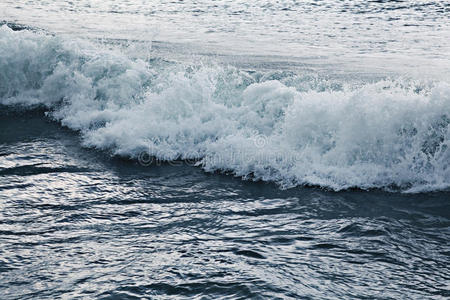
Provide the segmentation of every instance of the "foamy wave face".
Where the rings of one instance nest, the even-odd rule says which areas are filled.
[[[254,76],[234,68],[207,65],[187,66],[179,64],[158,68],[143,60],[133,60],[117,51],[101,50],[92,45],[25,31],[15,32],[4,26],[0,28],[0,100],[3,105],[23,106],[44,105],[49,108],[49,116],[64,125],[81,132],[84,145],[109,151],[115,154],[136,158],[143,153],[165,160],[186,159],[193,160],[207,171],[226,171],[245,178],[276,182],[285,188],[300,185],[316,185],[337,190],[349,188],[393,188],[411,192],[446,189],[450,188],[450,84],[443,82],[436,82],[421,86],[409,82],[384,81],[341,90],[305,88],[303,83],[297,86],[290,81]]]

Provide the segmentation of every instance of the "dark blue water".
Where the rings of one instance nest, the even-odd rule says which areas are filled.
[[[231,176],[204,173],[201,169],[185,165],[175,166],[166,164],[143,167],[134,161],[112,158],[108,154],[82,148],[77,134],[45,119],[41,110],[26,112],[3,108],[0,119],[0,229],[0,289],[3,299],[54,299],[58,298],[137,299],[225,299],[268,298],[291,299],[372,298],[387,299],[410,298],[449,298],[450,216],[449,192],[407,195],[377,191],[358,191],[332,192],[310,187],[281,190],[274,184],[242,181]]]

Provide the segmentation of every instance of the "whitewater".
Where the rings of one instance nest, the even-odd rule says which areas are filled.
[[[7,300],[42,299],[444,299],[450,298],[450,201],[450,4],[446,1],[422,0],[359,0],[347,1],[325,0],[207,0],[185,1],[163,0],[87,0],[71,1],[1,0],[0,7],[0,298]]]
[[[103,150],[111,154],[149,162],[153,160],[187,160],[209,172],[225,172],[247,179],[277,182],[283,189],[305,184],[335,190],[354,188],[367,189],[376,188],[413,192],[444,190],[450,188],[450,84],[445,78],[435,79],[395,76],[387,76],[377,80],[348,82],[293,72],[269,71],[253,71],[211,61],[199,61],[192,63],[135,58],[124,50],[78,39],[69,39],[34,30],[14,31],[5,25],[0,28],[0,102],[5,106],[21,109],[47,108],[46,116],[71,129],[79,132],[84,146]]]

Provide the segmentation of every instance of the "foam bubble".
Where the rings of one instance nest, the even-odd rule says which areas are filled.
[[[283,187],[302,185],[317,185],[336,190],[351,188],[381,188],[415,192],[448,189],[450,185],[450,84],[443,82],[416,83],[412,81],[386,80],[355,87],[324,89],[297,87],[287,81],[255,76],[234,68],[211,65],[186,66],[182,64],[173,64],[162,67],[84,42],[74,41],[27,31],[15,32],[4,26],[0,28],[0,102],[5,105],[28,107],[43,105],[49,108],[48,116],[81,133],[84,146],[99,148],[115,154],[139,159],[143,152],[160,159],[191,159],[207,171],[227,171],[245,178],[277,182]]]

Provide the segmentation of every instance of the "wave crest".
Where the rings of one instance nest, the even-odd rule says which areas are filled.
[[[404,191],[413,192],[448,189],[450,185],[450,85],[445,82],[433,82],[425,85],[407,81],[386,80],[348,88],[323,88],[323,84],[305,86],[300,75],[293,74],[287,79],[256,75],[233,68],[210,65],[187,66],[179,63],[162,64],[129,58],[118,51],[102,49],[89,43],[25,31],[15,32],[3,25],[0,30],[0,101],[3,105],[29,107],[44,104],[49,110],[48,115],[65,126],[81,132],[84,145],[139,159],[144,151],[154,157],[167,160],[182,159],[194,160],[207,171],[227,171],[246,178],[276,182],[285,187],[300,185],[318,185],[336,190],[351,188],[398,188]]]

